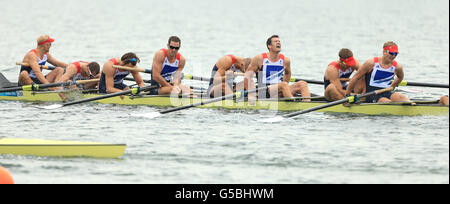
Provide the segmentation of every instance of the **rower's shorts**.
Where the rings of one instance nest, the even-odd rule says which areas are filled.
[[[384,97],[390,99],[393,93],[394,92],[385,92],[383,93],[371,96],[366,97],[366,98],[365,102],[368,103],[377,103],[379,99]]]

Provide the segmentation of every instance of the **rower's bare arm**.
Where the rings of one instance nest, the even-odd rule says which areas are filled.
[[[223,83],[226,81],[227,68],[231,67],[232,63],[232,59],[227,56],[220,58],[219,60],[216,65],[217,65],[218,70],[215,75],[213,84],[216,85]]]
[[[373,59],[370,59],[365,62],[351,79],[347,88],[346,93],[345,91],[346,95],[348,95],[352,93],[350,92],[354,89],[355,85],[358,81],[358,80],[362,79],[364,75],[368,73],[372,67],[373,67],[374,63]]]
[[[394,81],[391,85],[391,87],[398,87],[401,82],[402,82],[404,78],[404,75],[403,66],[399,64],[398,65],[395,71],[395,75],[397,76]]]
[[[140,74],[138,73],[140,72],[135,71],[137,72],[131,72],[132,75],[135,81],[138,85],[140,87],[144,87],[145,85],[145,84]]]
[[[357,71],[361,69],[362,65],[359,60],[355,58],[356,63],[354,67],[354,71]]]
[[[115,69],[112,67],[113,63],[109,61],[104,65],[104,66],[102,70],[105,75],[105,79],[106,89],[107,93],[113,93],[120,92],[123,90],[117,89],[114,86],[114,81]]]
[[[257,73],[258,71],[259,63],[262,62],[262,55],[256,55],[252,60],[244,76],[244,86],[245,90],[250,90],[255,89],[255,84],[253,78],[256,72]]]
[[[171,86],[170,83],[169,83],[160,75],[163,67],[162,66],[164,62],[165,56],[163,52],[164,51],[158,51],[155,55],[153,60],[152,67],[152,77],[154,81],[155,81],[163,87],[167,86]]]
[[[291,72],[291,65],[290,67],[291,63],[290,58],[286,57],[285,60],[285,71],[283,79],[283,81],[289,83],[291,78],[292,73]]]
[[[47,84],[49,83],[42,72],[38,63],[38,57],[30,52],[26,56],[26,62],[27,60],[31,68],[35,73],[36,76],[39,81],[45,84]]]
[[[76,69],[75,65],[72,64],[70,65],[66,68],[66,72],[65,73],[61,78],[59,81],[60,82],[64,82],[71,81],[69,80],[77,74],[77,67]]]
[[[347,93],[345,92],[347,91],[343,90],[342,85],[340,80],[338,71],[337,70],[334,66],[328,66],[328,67],[325,74],[325,78],[330,81],[330,83],[334,85],[341,94],[345,95]]]
[[[48,54],[47,53],[48,59],[47,61],[51,64],[57,67],[61,67],[64,68],[68,67],[68,64],[55,59],[52,55]]]
[[[180,63],[177,71],[174,75],[173,79],[173,83],[175,86],[179,86],[181,83],[182,78],[181,80],[182,73],[184,69],[186,63],[186,59],[182,56],[181,55]]]

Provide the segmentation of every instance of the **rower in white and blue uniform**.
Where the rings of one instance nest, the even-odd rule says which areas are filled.
[[[112,66],[114,65],[125,66],[127,67],[136,68],[136,64],[140,62],[139,58],[135,54],[130,52],[125,54],[120,58],[113,58],[109,60],[104,65],[102,69],[99,86],[99,93],[112,93],[121,92],[125,90],[129,90],[126,84],[123,83],[124,78],[128,76],[131,73],[139,87],[144,87],[145,85],[138,71],[131,71],[121,70]]]
[[[252,60],[245,74],[244,83],[245,90],[252,90],[256,87],[253,80],[254,73],[257,73],[259,87],[267,87],[267,90],[258,92],[259,98],[276,98],[281,97],[290,98],[297,94],[301,94],[304,97],[311,97],[307,83],[303,81],[299,81],[292,85],[289,85],[291,74],[290,59],[281,54],[281,42],[279,36],[273,35],[268,39],[266,43],[269,53],[265,53],[255,56]],[[254,99],[254,94],[249,94],[249,99]],[[310,99],[304,99],[304,101],[310,101]]]
[[[383,50],[383,57],[375,57],[366,61],[361,68],[355,75],[350,82],[346,91],[346,95],[349,95],[357,82],[357,80],[361,79],[365,76],[366,88],[366,92],[370,92],[381,89],[392,87],[397,87],[402,81],[404,77],[403,66],[398,63],[394,60],[398,55],[399,53],[397,44],[391,41],[384,43]],[[405,95],[395,92],[384,92],[384,93],[372,96],[366,98],[366,102],[374,103],[381,102],[400,102],[398,101],[408,102],[409,100]]]
[[[153,95],[177,94],[186,93],[192,93],[191,89],[187,86],[181,84],[181,74],[184,68],[186,61],[186,59],[178,52],[181,47],[181,40],[177,36],[173,36],[168,39],[167,49],[162,49],[158,51],[155,55],[153,59],[152,70],[152,85],[157,85],[161,88],[151,90],[150,94]]]
[[[30,85],[34,83],[39,84],[44,84],[53,83],[57,81],[64,73],[64,69],[68,66],[66,63],[56,60],[49,52],[53,42],[56,41],[47,35],[41,35],[37,40],[37,48],[29,51],[25,56],[22,61],[22,63],[28,64],[28,67],[22,66],[20,71],[19,78],[19,85]],[[57,67],[45,76],[42,72],[40,65],[44,65],[48,62]]]
[[[242,87],[243,84],[234,85],[235,73],[244,73],[246,68],[250,63],[251,59],[232,55],[227,55],[220,58],[216,63],[213,68],[211,72],[211,77],[208,88],[207,95],[212,98],[227,95],[233,94],[234,91],[236,91],[236,87]]]
[[[354,72],[360,69],[361,65],[359,61],[353,56],[353,52],[349,49],[343,47],[339,52],[339,60],[333,61],[329,64],[325,72],[324,79],[324,86],[325,90],[324,95],[327,101],[334,101],[343,99],[351,76]],[[359,83],[353,91],[356,95],[364,92],[365,85],[363,80],[359,80]]]

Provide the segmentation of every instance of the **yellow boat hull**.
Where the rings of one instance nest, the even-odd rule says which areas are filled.
[[[321,112],[351,113],[373,115],[398,115],[405,116],[428,115],[449,115],[449,106],[441,106],[435,103],[428,102],[424,104],[413,105],[405,103],[371,103],[353,104],[348,107],[340,105],[335,106],[320,110]],[[243,109],[258,110],[294,111],[303,110],[324,104],[327,102],[302,102],[270,100],[259,100],[254,104],[250,104],[246,101],[238,102],[231,100],[225,100],[201,106],[203,108]],[[116,97],[95,101],[98,103],[124,105],[145,105],[162,107],[179,106],[200,102],[209,98],[177,98],[162,96],[145,96],[139,97],[125,96],[124,99]],[[36,102],[62,102],[57,93],[35,93],[28,91],[14,93],[9,96],[6,94],[0,95],[0,100],[14,100]],[[70,99],[74,100],[99,96],[98,94],[82,94],[74,92],[74,93],[65,95]]]
[[[0,154],[25,155],[45,157],[83,157],[106,158],[118,158],[124,155],[126,144],[113,144],[89,142],[68,141],[46,140],[25,139],[11,138],[0,139]]]

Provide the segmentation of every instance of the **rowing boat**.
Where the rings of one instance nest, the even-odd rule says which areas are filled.
[[[449,115],[449,106],[443,106],[439,105],[438,101],[415,101],[415,104],[409,102],[383,103],[368,103],[350,104],[348,107],[340,105],[320,110],[322,112],[351,113],[373,115],[398,115],[405,116],[428,115]],[[237,102],[233,100],[224,100],[199,107],[206,108],[244,109],[257,110],[295,111],[307,109],[328,103],[325,101],[300,102],[295,100],[277,99],[265,99],[258,100],[254,103],[250,103],[246,101]],[[98,103],[106,104],[129,105],[142,105],[162,107],[176,107],[201,102],[210,98],[183,98],[164,96],[155,96],[141,95],[139,96],[125,96],[123,100],[119,97],[115,97],[96,101]],[[0,100],[10,100],[34,102],[61,102],[61,99],[57,93],[51,92],[17,91],[9,92],[0,93]],[[66,93],[66,97],[74,100],[101,96],[98,94],[84,94],[76,91]]]
[[[83,157],[106,158],[120,158],[124,153],[126,148],[126,144],[113,144],[90,142],[67,141],[47,140],[26,139],[10,138],[0,138],[0,154],[25,155],[45,157]]]

